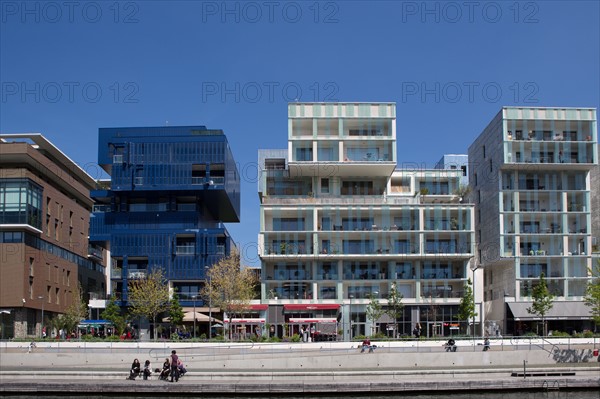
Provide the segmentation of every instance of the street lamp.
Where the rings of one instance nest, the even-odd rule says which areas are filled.
[[[352,300],[354,297],[354,295],[353,294],[349,294],[349,320],[349,340],[352,341],[352,336],[353,332],[352,327],[353,329],[352,310]]]
[[[209,278],[209,273],[208,275],[209,267],[205,265],[206,277],[206,281],[208,285],[209,289],[209,340],[213,339],[212,338],[212,289],[211,284]]]
[[[476,299],[476,283],[475,285],[476,277],[476,270],[478,270],[481,266],[482,265],[477,265],[473,263],[471,263],[470,268],[473,273],[473,340],[475,340],[475,319]]]
[[[40,338],[43,338],[44,318],[44,296],[38,296],[37,298],[40,300],[42,300],[41,319]]]
[[[193,316],[194,314],[193,334],[194,340],[196,337],[196,301],[197,295],[193,295],[192,297],[193,301]]]
[[[376,298],[378,302],[379,295],[379,291],[375,290],[377,291],[373,291],[370,295],[370,299],[372,303]],[[373,335],[377,333],[377,321],[375,320],[373,320],[373,326],[371,326],[371,331],[372,329],[371,335]]]

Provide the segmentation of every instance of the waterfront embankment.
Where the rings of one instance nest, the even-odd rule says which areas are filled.
[[[293,343],[195,343],[149,342],[129,343],[41,342],[32,349],[26,343],[2,342],[0,348],[0,393],[68,393],[72,394],[137,392],[161,396],[165,391],[183,394],[242,394],[365,392],[422,392],[444,390],[449,392],[478,390],[567,389],[600,389],[600,364],[594,354],[600,347],[600,339],[574,340],[496,340],[489,351],[484,351],[479,340],[458,341],[458,352],[445,352],[442,341],[374,342],[377,347],[373,353],[361,353],[356,343],[341,342]],[[159,367],[172,349],[176,349],[189,371],[177,384],[155,379],[130,381],[124,380],[133,358],[152,361],[153,367]]]

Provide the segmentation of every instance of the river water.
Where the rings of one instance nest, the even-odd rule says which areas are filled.
[[[300,396],[296,394],[290,395],[280,394],[269,396],[262,394],[251,395],[217,396],[175,395],[169,394],[168,399],[187,399],[195,397],[214,399],[236,399],[251,398],[253,399],[265,397],[271,399],[350,399],[393,399],[400,398],[404,399],[408,398],[423,399],[506,399],[506,395],[516,399],[600,399],[600,390],[578,390],[574,391],[558,390],[550,391],[513,391],[486,393],[485,392],[453,393],[425,394],[421,395],[412,393],[402,394],[381,394],[369,395],[349,393],[344,395],[312,395]],[[135,396],[129,395],[125,396],[82,394],[78,396],[69,395],[59,396],[42,396],[46,399],[67,399],[71,398],[102,399],[106,398],[117,399],[146,399],[150,397],[165,397],[165,392],[153,395]],[[40,396],[3,396],[3,398],[10,399],[27,399],[40,398]]]

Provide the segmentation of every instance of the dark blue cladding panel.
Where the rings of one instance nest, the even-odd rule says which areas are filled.
[[[128,278],[140,275],[140,270],[161,267],[169,280],[197,281],[205,278],[205,266],[210,266],[228,253],[233,242],[222,222],[240,222],[240,179],[238,170],[226,137],[221,130],[211,130],[202,125],[176,127],[99,128],[99,142],[98,163],[111,177],[110,188],[93,191],[97,204],[91,218],[90,240],[109,246],[117,268],[126,269],[130,263],[135,265],[134,269],[122,273],[122,288],[125,299]]]

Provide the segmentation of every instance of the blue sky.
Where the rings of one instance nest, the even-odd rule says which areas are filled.
[[[442,1],[249,1],[245,2],[139,1],[0,1],[0,6],[0,132],[40,132],[95,177],[101,177],[96,166],[98,127],[182,125],[196,124],[225,130],[242,174],[242,222],[228,228],[243,250],[247,264],[259,265],[255,249],[259,223],[256,172],[257,149],[286,147],[288,101],[392,101],[397,103],[398,161],[432,166],[444,153],[462,153],[503,105],[599,107],[600,97],[600,3],[593,1]]]

